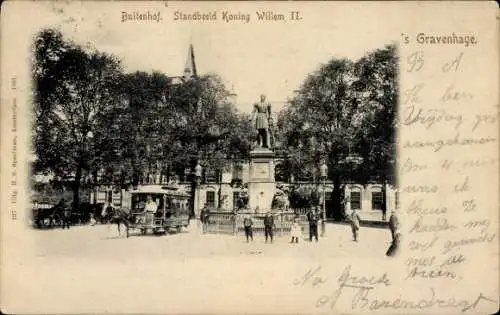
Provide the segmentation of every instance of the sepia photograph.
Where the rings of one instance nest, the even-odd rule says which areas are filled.
[[[30,22],[19,29],[17,42],[3,36],[2,65],[12,62],[2,72],[4,101],[10,104],[3,114],[2,151],[8,153],[2,172],[2,189],[8,190],[2,237],[4,271],[2,312],[41,313],[91,313],[198,314],[219,313],[342,314],[346,313],[437,314],[471,313],[498,308],[498,233],[498,176],[489,176],[498,171],[498,104],[498,50],[493,39],[499,32],[485,30],[494,23],[492,5],[392,3],[388,2],[286,2],[48,1],[34,2],[8,1],[3,10],[4,25],[15,26],[14,12],[29,12]],[[438,18],[449,9],[462,24]],[[470,8],[485,20],[475,22],[466,14]],[[488,83],[470,82],[475,70]],[[419,30],[409,19],[430,22]],[[15,291],[21,290],[32,303],[27,305]]]
[[[398,191],[396,183],[396,133],[395,120],[398,103],[398,67],[397,44],[389,43],[366,49],[361,58],[328,56],[305,65],[312,70],[301,77],[293,77],[301,83],[289,94],[279,94],[280,99],[269,100],[255,88],[255,101],[245,98],[239,107],[238,91],[230,81],[226,83],[217,72],[203,73],[204,65],[196,62],[205,52],[197,49],[193,38],[187,47],[179,47],[170,53],[186,56],[182,73],[167,73],[146,69],[126,72],[127,57],[120,57],[98,49],[89,37],[87,43],[79,44],[57,29],[41,29],[33,40],[33,92],[34,96],[33,153],[31,181],[32,205],[31,226],[37,230],[51,230],[42,234],[57,240],[55,244],[78,242],[92,234],[102,236],[94,248],[117,237],[156,235],[174,239],[180,248],[187,248],[195,241],[207,251],[230,242],[234,255],[246,250],[267,251],[269,247],[314,246],[307,243],[325,242],[319,250],[326,255],[334,255],[342,245],[344,255],[356,256],[359,251],[377,256],[394,255],[398,246],[389,246],[398,238]],[[260,85],[258,77],[247,77],[244,84],[259,86],[270,92],[277,87]],[[205,242],[215,233],[220,244]],[[142,240],[165,246],[160,238]],[[163,59],[149,61],[160,68]]]

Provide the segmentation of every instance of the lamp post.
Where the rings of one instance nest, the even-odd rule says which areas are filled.
[[[321,235],[322,237],[325,235],[326,225],[325,227],[326,215],[326,180],[328,172],[328,168],[325,162],[323,161],[322,165],[320,167],[320,173],[321,177],[323,180],[323,217],[321,227]]]
[[[198,162],[194,169],[195,185],[195,195],[193,208],[194,212],[195,218],[197,218],[197,212],[199,209],[199,199],[200,191],[199,189],[201,181],[202,175],[202,167]]]

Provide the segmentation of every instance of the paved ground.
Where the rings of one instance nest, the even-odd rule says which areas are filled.
[[[116,227],[106,225],[73,227],[69,230],[30,230],[34,256],[25,258],[27,263],[20,264],[13,273],[8,273],[6,281],[14,281],[19,287],[5,293],[7,299],[18,301],[2,311],[10,313],[70,313],[76,310],[82,313],[137,313],[154,312],[158,313],[177,312],[229,313],[254,311],[266,313],[279,311],[310,314],[316,311],[315,303],[319,295],[328,293],[336,287],[336,278],[347,265],[361,263],[376,266],[378,260],[383,264],[389,262],[385,255],[390,237],[388,229],[372,228],[362,228],[359,242],[352,242],[349,226],[328,223],[326,236],[317,243],[301,240],[300,244],[289,244],[289,237],[278,237],[273,244],[265,244],[262,235],[255,235],[255,242],[246,244],[243,234],[237,237],[226,235],[202,235],[196,226],[182,233],[163,236],[135,236],[128,238],[118,235]],[[316,291],[306,286],[297,286],[292,283],[312,269],[320,266],[325,276],[331,277],[331,285]]]
[[[170,259],[181,258],[179,259],[211,256],[258,255],[268,256],[297,257],[304,255],[322,257],[339,257],[362,256],[366,257],[383,256],[389,244],[390,238],[390,233],[388,229],[380,228],[362,228],[359,237],[359,242],[353,242],[350,225],[327,223],[325,237],[320,237],[319,242],[309,242],[306,235],[298,244],[289,244],[290,237],[277,235],[273,244],[266,244],[263,234],[254,234],[254,242],[246,243],[243,233],[236,236],[219,234],[202,234],[199,228],[193,224],[182,232],[159,236],[148,235],[146,236],[136,235],[126,238],[123,231],[120,236],[115,225],[77,226],[67,230],[56,229],[52,230],[34,230],[38,235],[37,255],[41,257],[64,256],[62,257],[106,258],[135,257],[161,258],[166,255]]]
[[[255,235],[255,242],[246,244],[244,236],[214,235],[202,235],[197,227],[193,226],[181,233],[163,236],[135,236],[128,238],[118,235],[116,227],[106,225],[73,227],[69,230],[29,230],[22,235],[28,237],[31,248],[23,258],[12,257],[22,251],[6,253],[15,263],[7,272],[2,273],[3,281],[12,285],[2,292],[2,302],[9,301],[8,307],[1,310],[7,313],[112,313],[116,314],[179,313],[229,314],[255,312],[259,313],[330,314],[349,313],[359,314],[362,310],[350,308],[355,291],[346,289],[333,309],[330,303],[318,307],[318,301],[330,301],[339,287],[339,279],[346,270],[358,277],[379,277],[387,271],[391,286],[380,285],[371,293],[370,298],[392,299],[407,295],[401,288],[410,285],[404,282],[405,270],[404,262],[398,259],[389,259],[385,255],[390,239],[389,229],[361,227],[360,242],[353,242],[349,225],[328,223],[326,236],[317,243],[302,240],[299,244],[289,244],[289,237],[278,237],[273,244],[265,244],[262,235]],[[428,298],[430,293],[429,281],[411,281],[411,292]],[[471,283],[462,281],[464,287],[477,288],[486,277],[472,277]],[[439,290],[438,295],[448,298],[449,290]],[[378,314],[388,314],[399,310],[381,309]],[[317,270],[311,279],[305,280],[312,270]],[[368,308],[363,313],[372,313]]]

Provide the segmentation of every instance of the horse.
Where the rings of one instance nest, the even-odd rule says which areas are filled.
[[[92,212],[96,221],[98,221],[102,224],[110,223],[111,218],[115,215],[117,209],[115,208],[110,204],[106,203],[97,203],[93,205],[92,206]]]
[[[109,219],[109,223],[118,225],[117,226],[118,232],[121,237],[121,231],[120,227],[123,223],[126,229],[126,234],[128,238],[129,234],[129,228],[134,219],[133,215],[127,212],[120,208],[113,208],[113,212]]]

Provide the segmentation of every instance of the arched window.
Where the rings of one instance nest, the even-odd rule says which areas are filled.
[[[351,188],[350,197],[350,201],[351,209],[353,209],[360,210],[362,205],[361,192],[361,188],[359,187],[353,187]]]
[[[371,192],[372,190],[372,197],[371,195],[372,205],[372,210],[382,210],[383,206],[383,193],[381,187],[375,186],[377,187],[372,187]]]

